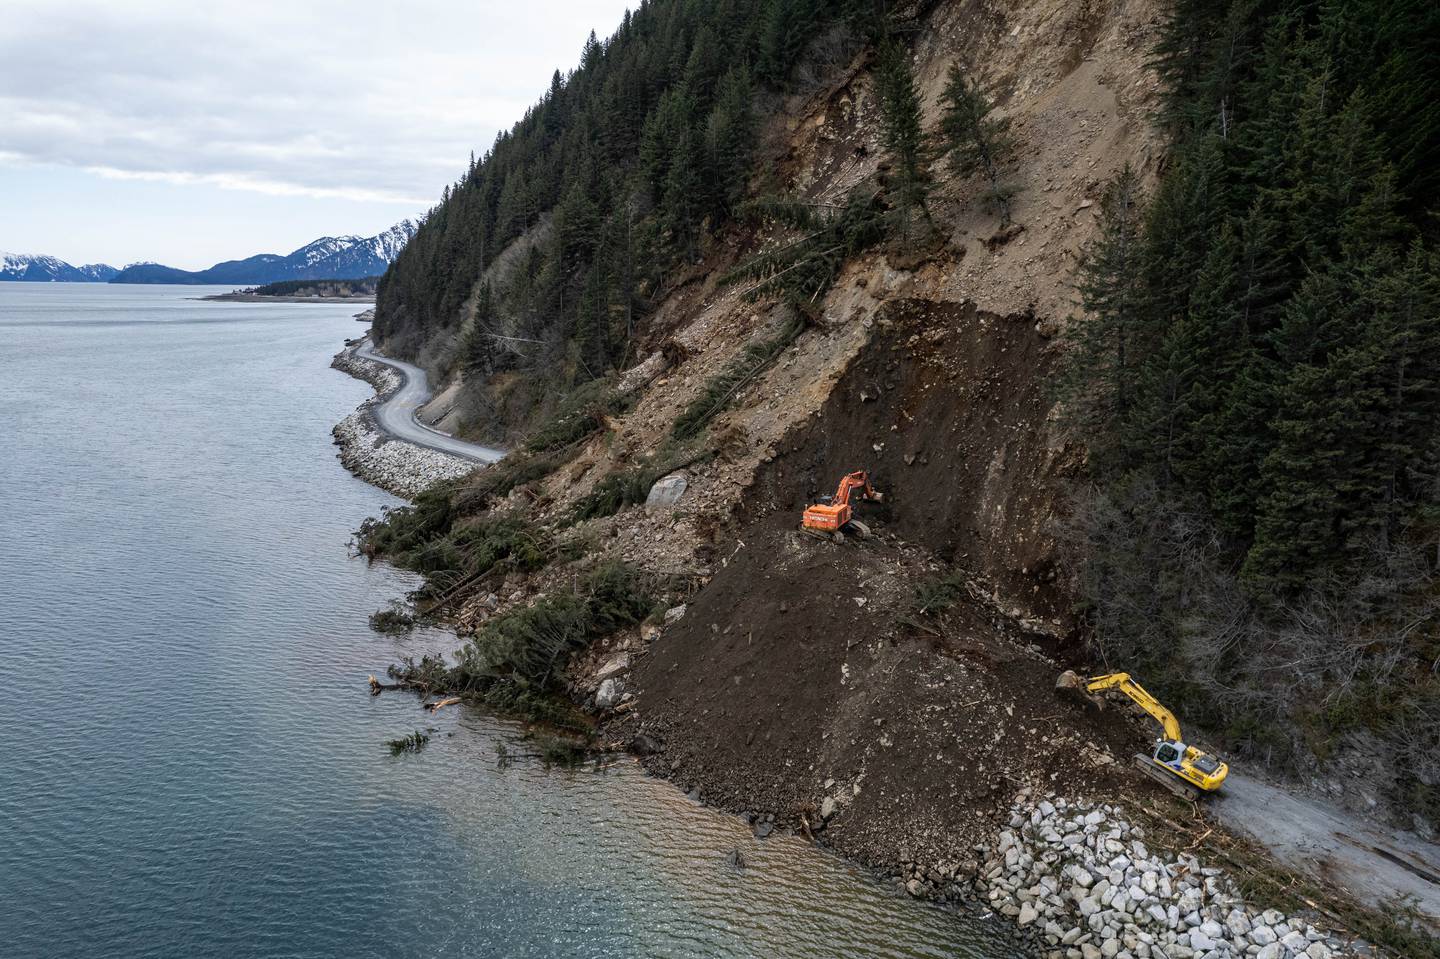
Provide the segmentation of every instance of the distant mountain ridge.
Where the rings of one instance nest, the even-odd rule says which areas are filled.
[[[135,264],[117,272],[109,281],[114,283],[165,284],[264,284],[288,280],[319,279],[353,279],[382,274],[419,227],[414,221],[406,219],[374,237],[343,236],[319,238],[287,255],[259,254],[245,259],[221,262],[204,271],[186,271],[154,263]]]
[[[372,237],[343,236],[318,238],[287,255],[260,254],[241,260],[224,261],[202,271],[186,271],[152,262],[133,263],[121,269],[103,263],[75,266],[50,255],[0,253],[0,281],[53,282],[103,282],[153,284],[173,284],[258,285],[289,280],[324,279],[356,279],[383,274],[418,228],[417,222],[407,219]]]
[[[0,252],[0,281],[59,282],[108,282],[121,271],[107,264],[88,264],[76,267],[53,256],[41,255],[17,254]]]

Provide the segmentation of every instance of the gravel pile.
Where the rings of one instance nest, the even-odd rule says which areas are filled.
[[[1146,848],[1144,830],[1121,819],[1119,809],[1110,805],[1087,806],[1051,796],[1035,802],[1022,792],[1012,810],[1009,826],[985,852],[976,885],[991,907],[1032,931],[1054,959],[1221,959],[1238,956],[1259,959],[1326,959],[1347,954],[1344,945],[1308,923],[1273,910],[1257,911],[1247,906],[1231,880],[1218,868],[1205,866],[1193,856],[1161,854]]]
[[[402,384],[401,376],[388,366],[356,356],[353,351],[354,344],[349,344],[332,361],[333,367],[365,381],[376,387],[377,393],[332,429],[342,464],[364,480],[403,497],[412,498],[434,483],[466,475],[476,469],[476,464],[465,459],[391,438],[377,429],[372,411]]]

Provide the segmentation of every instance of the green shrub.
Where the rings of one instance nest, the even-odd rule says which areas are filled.
[[[411,504],[402,507],[385,509],[380,517],[368,517],[354,536],[358,552],[371,560],[383,556],[390,558],[418,549],[449,530],[457,515],[453,496],[455,483],[443,483],[432,486],[419,494]]]
[[[525,448],[531,454],[547,453],[566,448],[604,429],[606,416],[622,413],[632,405],[633,400],[615,391],[613,376],[589,382],[572,391],[562,401],[556,414],[530,438]]]
[[[373,613],[369,618],[369,625],[372,630],[385,634],[398,635],[410,632],[415,627],[415,619],[409,608],[405,604],[395,601],[387,608]]]
[[[885,209],[878,192],[864,185],[853,190],[842,207],[820,205],[790,198],[765,197],[745,205],[740,212],[750,220],[778,224],[804,233],[801,238],[754,256],[722,278],[722,283],[754,278],[759,281],[745,293],[750,299],[774,294],[807,312],[828,292],[846,261],[885,239],[887,231]]]
[[[922,615],[932,616],[951,608],[966,595],[966,580],[963,574],[956,570],[945,575],[922,581],[916,587],[910,603],[915,613]]]
[[[756,377],[777,358],[798,336],[805,326],[800,319],[791,319],[776,335],[750,345],[720,373],[711,379],[697,397],[688,404],[672,426],[671,437],[679,442],[698,436],[726,406],[737,392]]]
[[[654,483],[669,471],[641,468],[624,472],[610,474],[603,478],[589,494],[579,500],[572,508],[570,516],[573,523],[614,515],[628,506],[644,501]]]
[[[650,584],[632,570],[620,563],[606,563],[591,571],[575,588],[552,593],[530,606],[511,610],[489,620],[457,653],[457,664],[451,667],[438,657],[426,657],[417,663],[412,658],[390,668],[389,675],[426,693],[445,691],[476,695],[491,707],[566,728],[578,728],[584,724],[573,708],[555,699],[560,679],[572,656],[596,640],[645,619],[657,601]]]

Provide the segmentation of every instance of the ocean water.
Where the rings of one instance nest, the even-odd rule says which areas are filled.
[[[365,679],[402,655],[455,648],[455,638],[437,630],[397,641],[368,631],[366,616],[413,585],[406,575],[349,557],[346,542],[361,520],[398,501],[350,476],[337,464],[328,429],[367,395],[369,388],[327,368],[330,356],[360,329],[347,305],[199,303],[202,288],[0,283],[0,815],[0,957],[242,957],[1013,956],[992,926],[905,899],[860,871],[791,837],[756,841],[739,821],[700,807],[623,759],[605,770],[551,771],[523,762],[499,769],[496,747],[521,735],[513,723],[456,708],[429,717],[409,695],[368,696]],[[430,747],[413,757],[390,757],[384,740],[434,726]],[[748,861],[741,871],[726,862],[737,846]]]

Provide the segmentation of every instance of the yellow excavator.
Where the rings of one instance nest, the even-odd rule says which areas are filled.
[[[1095,694],[1114,689],[1125,694],[1162,725],[1164,735],[1156,743],[1150,755],[1137,754],[1134,759],[1141,770],[1180,797],[1193,801],[1218,790],[1228,774],[1228,765],[1217,758],[1183,742],[1180,724],[1174,714],[1150,694],[1127,673],[1115,673],[1083,678],[1067,670],[1057,681],[1057,689]]]

